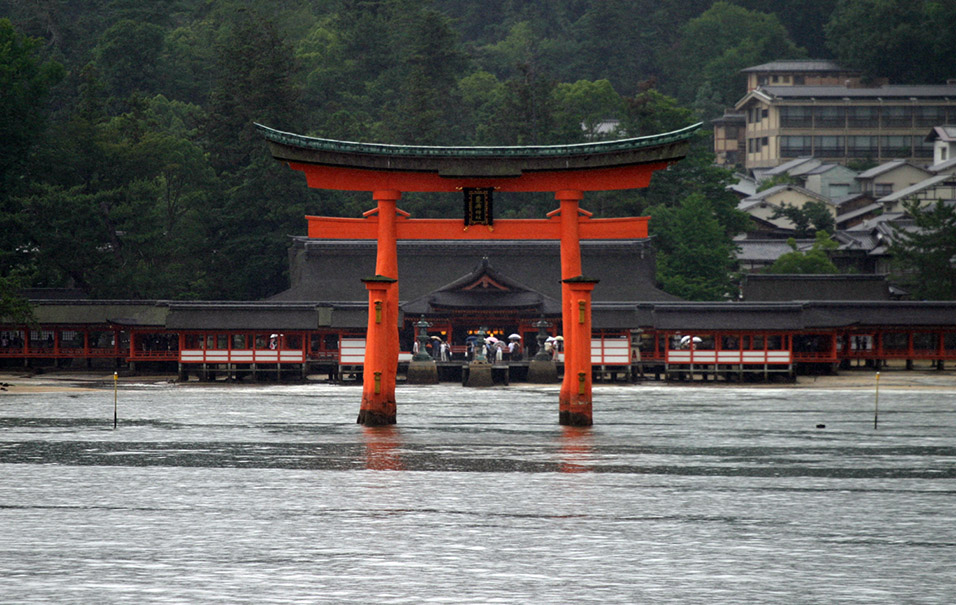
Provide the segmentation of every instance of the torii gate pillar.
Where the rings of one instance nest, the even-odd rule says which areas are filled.
[[[559,401],[559,423],[563,425],[592,426],[592,379],[590,349],[591,339],[591,293],[597,281],[584,278],[582,274],[579,221],[580,201],[584,198],[581,190],[559,190],[554,195],[560,206],[561,233],[562,321],[564,335],[565,357],[564,374]]]
[[[400,350],[398,334],[399,298],[396,218],[398,201],[401,197],[401,192],[394,190],[377,190],[372,193],[378,207],[372,212],[378,215],[377,234],[376,277],[363,280],[369,292],[369,313],[366,348],[366,361],[363,373],[363,396],[357,423],[369,426],[396,424],[396,399],[395,394],[398,358]]]
[[[592,292],[598,280],[578,276],[562,281],[566,290],[562,304],[565,345],[570,340],[571,345],[566,348],[564,372],[561,396],[559,403],[559,424],[571,426],[589,426],[593,425],[592,406],[592,385],[591,330],[592,326],[591,301]]]

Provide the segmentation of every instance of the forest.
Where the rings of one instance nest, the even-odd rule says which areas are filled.
[[[300,175],[273,161],[253,123],[325,138],[411,144],[470,145],[552,144],[650,134],[706,122],[686,161],[656,177],[648,190],[592,194],[584,202],[596,216],[651,215],[662,288],[691,300],[719,300],[734,291],[733,237],[747,226],[725,186],[733,175],[713,165],[707,123],[743,96],[742,68],[780,59],[827,58],[895,83],[940,83],[956,75],[956,1],[941,0],[235,0],[0,0],[0,294],[19,288],[77,287],[93,298],[247,300],[264,298],[287,288],[288,237],[305,233],[305,215],[358,216],[373,205],[368,195],[309,190]],[[505,195],[495,203],[498,217],[540,217],[555,206],[551,195]],[[456,216],[461,202],[448,196],[407,195],[400,204],[415,217]],[[619,126],[609,133],[597,128],[611,119]]]

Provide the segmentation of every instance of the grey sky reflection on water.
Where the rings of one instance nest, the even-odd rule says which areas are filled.
[[[128,388],[120,393],[120,429],[112,431],[112,392],[52,393],[0,397],[0,602],[278,603],[282,602],[719,603],[753,602],[956,603],[947,571],[955,565],[956,392],[881,390],[880,430],[872,430],[872,393],[856,391],[639,387],[597,387],[594,428],[578,429],[557,426],[557,392],[547,387],[468,390],[455,386],[399,388],[399,425],[371,429],[354,424],[360,392],[350,387],[314,385],[292,387]]]

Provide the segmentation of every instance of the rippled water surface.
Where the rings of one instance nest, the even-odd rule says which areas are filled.
[[[360,388],[327,385],[233,387],[124,385],[118,394],[120,426],[113,431],[113,391],[0,395],[0,603],[954,603],[956,593],[956,392],[881,390],[879,428],[873,430],[874,392],[860,391],[623,386],[595,388],[595,427],[568,430],[557,425],[557,388],[518,387],[469,390],[453,385],[399,388],[399,425],[383,430],[356,426]]]

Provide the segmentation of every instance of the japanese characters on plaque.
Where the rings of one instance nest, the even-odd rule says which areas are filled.
[[[493,226],[493,188],[463,188],[464,198],[464,220],[465,228],[474,225],[482,225]]]

